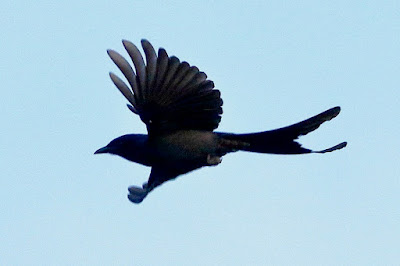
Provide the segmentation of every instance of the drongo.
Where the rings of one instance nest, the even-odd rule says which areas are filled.
[[[128,188],[129,192],[128,197],[131,202],[140,203],[155,188],[165,182],[204,166],[214,166],[221,163],[221,158],[228,153],[239,151],[244,151],[260,153],[279,154],[325,153],[343,148],[348,144],[344,142],[327,149],[315,151],[303,147],[295,140],[300,136],[304,135],[316,129],[324,122],[332,119],[338,115],[341,107],[335,107],[301,122],[283,128],[255,133],[241,134],[214,132],[221,119],[223,101],[219,90],[215,89],[213,81],[209,80],[204,72],[184,61],[180,61],[177,57],[168,55],[165,49],[161,48],[156,52],[151,44],[146,40],[141,41],[145,56],[145,60],[137,47],[131,42],[123,40],[123,44],[133,63],[134,70],[129,62],[116,52],[112,50],[106,51],[125,77],[128,84],[113,73],[110,73],[111,80],[129,102],[128,107],[133,113],[138,115],[146,125],[148,134],[127,134],[113,140],[106,146],[97,150],[94,154],[107,153],[118,155],[130,161],[151,167],[151,171],[148,181],[140,187],[132,186]]]

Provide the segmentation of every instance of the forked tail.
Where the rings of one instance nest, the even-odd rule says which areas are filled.
[[[286,127],[264,132],[243,134],[218,133],[222,138],[235,146],[232,150],[241,150],[260,153],[285,154],[323,153],[330,152],[346,147],[347,143],[346,141],[332,147],[319,151],[315,151],[302,147],[301,144],[295,141],[300,136],[305,135],[312,131],[316,130],[321,124],[334,118],[340,113],[340,107],[334,107],[322,113],[303,121]]]

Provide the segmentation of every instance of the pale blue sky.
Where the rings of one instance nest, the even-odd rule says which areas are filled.
[[[398,265],[400,261],[400,125],[400,6],[398,1],[70,1],[14,1],[4,0],[0,10],[0,79],[2,89],[0,111],[2,130],[0,141],[0,265],[331,265]],[[125,54],[121,42],[123,38],[138,44],[142,37],[206,72],[222,93],[225,108],[219,131],[246,132],[271,129],[297,122],[337,105],[342,106],[342,114],[300,141],[309,148],[324,148],[342,141],[349,141],[347,149],[323,155],[283,156],[242,153],[228,155],[218,167],[203,169],[181,177],[158,188],[140,205],[133,205],[126,198],[128,185],[144,183],[150,169],[113,156],[93,156],[94,151],[122,133],[145,132],[144,124],[125,107],[126,101],[109,80],[108,71],[119,72],[107,56],[106,49],[111,48]]]

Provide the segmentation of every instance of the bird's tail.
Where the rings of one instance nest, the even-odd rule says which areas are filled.
[[[239,150],[261,153],[282,154],[293,154],[316,153],[324,153],[333,151],[344,148],[347,144],[347,141],[323,150],[315,151],[303,147],[295,140],[299,137],[317,129],[321,124],[334,118],[340,113],[340,107],[334,107],[322,113],[303,121],[286,127],[273,130],[255,133],[243,134],[217,133],[232,149],[232,151]]]

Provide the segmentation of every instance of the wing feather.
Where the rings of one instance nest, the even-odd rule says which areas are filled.
[[[187,72],[183,78],[179,83],[176,88],[176,90],[181,90],[187,86],[193,79],[198,72],[199,74],[199,69],[196,67],[194,66],[189,67],[191,68]]]
[[[152,45],[147,40],[143,40],[141,41],[146,57],[147,68],[146,66],[147,79],[148,93],[150,96],[154,87],[154,82],[157,71],[156,69],[157,67],[157,56],[155,51]]]
[[[173,56],[169,58],[167,73],[166,72],[165,78],[161,86],[161,90],[163,90],[167,88],[175,74],[178,69],[179,65],[180,65],[180,61],[177,57]]]
[[[116,64],[128,81],[132,88],[134,94],[137,95],[139,94],[138,87],[136,80],[136,76],[134,71],[128,62],[121,55],[114,51],[109,49],[107,52],[110,57],[115,64]]]
[[[156,90],[157,92],[161,85],[164,80],[166,73],[168,69],[169,58],[167,53],[165,50],[165,49],[160,48],[158,52],[157,67],[157,74],[155,86],[155,92]]]
[[[176,90],[174,91],[178,91],[177,85],[183,78],[187,72],[190,68],[190,65],[186,62],[182,62],[179,66],[173,78],[168,86],[168,90],[171,91]]]
[[[139,97],[143,100],[145,99],[146,89],[146,68],[143,57],[138,49],[134,44],[129,41],[125,40],[123,40],[123,44],[134,64],[136,71],[137,77],[139,81],[140,85],[139,88]]]
[[[129,102],[128,107],[131,111],[139,115],[142,121],[146,124],[150,136],[167,132],[185,129],[204,130],[211,131],[218,127],[221,118],[223,101],[219,90],[214,89],[214,83],[207,79],[207,75],[185,61],[181,61],[175,56],[169,57],[165,49],[160,48],[157,54],[151,44],[146,40],[141,41],[146,60],[146,64],[138,48],[131,42],[123,39],[123,44],[133,63],[135,71],[131,66],[121,55],[112,50],[108,50],[109,55],[128,81],[131,89],[119,78],[115,74],[109,73],[113,82]]]
[[[136,107],[134,106],[137,106],[135,98],[128,86],[117,76],[114,73],[110,72],[110,77],[115,85],[125,97],[131,104],[133,109],[135,113],[138,113]]]

